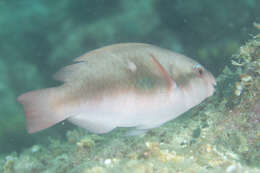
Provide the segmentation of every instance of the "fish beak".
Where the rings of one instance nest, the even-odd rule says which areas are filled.
[[[214,76],[209,72],[208,73],[208,79],[209,83],[215,87],[217,84]]]
[[[212,76],[212,82],[211,82],[214,87],[218,86],[217,85],[216,81],[213,75]]]
[[[210,95],[209,93],[210,96],[213,95],[214,92],[217,84],[215,79],[213,75],[209,72],[208,71],[207,78],[208,79],[206,79],[208,83],[209,91]]]

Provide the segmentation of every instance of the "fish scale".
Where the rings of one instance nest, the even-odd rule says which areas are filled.
[[[183,55],[152,45],[140,43],[121,43],[100,48],[89,52],[75,59],[74,64],[65,67],[59,71],[54,75],[54,79],[64,82],[60,86],[28,92],[18,97],[18,101],[23,105],[27,122],[27,128],[29,133],[33,133],[47,128],[54,125],[60,121],[67,120],[94,133],[106,133],[117,127],[135,127],[139,130],[144,131],[157,127],[170,120],[172,120],[213,94],[214,90],[215,80],[211,73],[195,61]]]

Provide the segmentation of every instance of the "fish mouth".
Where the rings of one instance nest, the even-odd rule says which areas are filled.
[[[209,74],[209,81],[210,91],[210,95],[213,95],[214,92],[217,84],[216,81],[215,77],[210,73]]]
[[[214,88],[215,86],[216,88],[217,84],[215,79],[212,74],[212,80],[211,82]]]
[[[213,95],[217,84],[216,81],[215,77],[209,72],[208,71],[206,78],[205,77],[208,88],[209,93],[208,96],[212,96]]]
[[[217,85],[215,77],[211,74],[213,73],[208,72],[208,80],[211,85],[215,87]]]

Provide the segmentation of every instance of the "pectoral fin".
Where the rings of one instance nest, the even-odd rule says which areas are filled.
[[[155,64],[159,69],[163,77],[167,80],[168,84],[168,91],[172,90],[173,87],[177,85],[176,84],[171,78],[168,73],[165,69],[155,57],[154,55],[150,54],[153,60],[153,61]]]

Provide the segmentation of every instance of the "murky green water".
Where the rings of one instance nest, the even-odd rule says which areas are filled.
[[[221,0],[217,1],[149,0],[138,1],[118,0],[111,1],[101,0],[56,1],[46,0],[33,1],[29,0],[12,1],[2,0],[0,6],[0,173],[58,172],[62,173],[79,172],[87,173],[112,172],[226,172],[260,172],[260,110],[260,42],[259,38],[260,8],[260,1],[254,0]],[[88,51],[107,45],[123,42],[138,42],[149,43],[187,55],[199,62],[212,72],[217,79],[216,91],[214,95],[178,118],[148,132],[144,135],[138,136],[124,136],[128,129],[120,128],[103,135],[96,135],[80,129],[66,121],[38,133],[30,134],[26,131],[26,121],[22,107],[16,100],[17,96],[28,91],[59,85],[60,83],[52,79],[52,75],[60,68],[71,63],[73,59]],[[138,81],[141,86],[144,82],[149,88],[151,81],[147,80]]]

